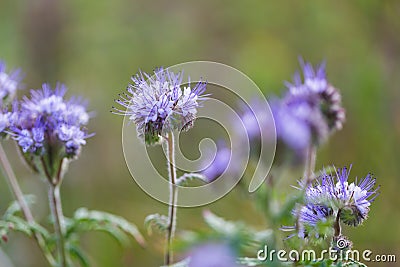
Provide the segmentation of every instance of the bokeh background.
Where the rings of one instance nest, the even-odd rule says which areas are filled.
[[[40,87],[41,83],[61,81],[69,87],[69,94],[79,94],[90,100],[90,109],[97,113],[89,128],[97,135],[90,139],[79,160],[71,164],[62,189],[64,210],[67,216],[80,206],[108,211],[125,217],[139,226],[144,234],[143,220],[148,213],[166,213],[166,206],[154,200],[141,191],[132,179],[124,162],[121,144],[122,117],[113,116],[109,111],[117,94],[124,90],[131,76],[140,69],[150,71],[157,66],[168,66],[187,61],[210,60],[228,64],[244,72],[268,95],[282,93],[284,80],[289,80],[298,66],[298,55],[316,64],[325,58],[330,81],[341,90],[348,118],[343,130],[339,132],[319,151],[317,166],[354,164],[352,174],[362,176],[371,170],[378,178],[378,183],[382,185],[381,194],[373,205],[369,218],[362,227],[345,230],[359,249],[371,249],[375,253],[396,254],[400,258],[400,176],[400,63],[400,2],[396,1],[216,1],[210,0],[196,1],[94,0],[79,1],[41,0],[0,0],[0,58],[6,61],[9,67],[20,67],[26,75],[24,81],[26,89]],[[149,243],[148,249],[141,249],[134,241],[130,248],[122,248],[107,234],[92,233],[84,236],[83,242],[90,255],[94,266],[158,266],[162,261],[162,235],[145,236]],[[243,220],[260,228],[264,227],[262,217],[240,193],[235,191],[207,208],[229,219]],[[39,196],[34,211],[39,220],[46,221],[47,205],[45,184],[31,174],[19,160],[13,143],[7,142],[5,147],[25,191]],[[46,266],[34,243],[16,233],[8,243],[0,245],[16,267]],[[204,227],[201,217],[202,208],[179,210],[179,228],[190,229]],[[4,179],[0,179],[0,212],[4,210],[12,198]],[[371,266],[384,266],[389,264],[371,264]]]

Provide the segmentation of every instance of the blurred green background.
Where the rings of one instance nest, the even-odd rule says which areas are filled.
[[[0,58],[6,61],[8,67],[21,67],[26,75],[24,82],[27,88],[39,88],[42,82],[64,82],[69,88],[69,94],[79,94],[90,100],[90,109],[96,111],[96,117],[91,121],[90,130],[97,133],[88,142],[79,161],[72,163],[62,188],[64,211],[68,217],[78,207],[85,206],[91,209],[100,209],[121,215],[140,226],[144,234],[143,220],[147,214],[155,212],[166,213],[166,206],[154,200],[141,191],[132,179],[124,162],[121,144],[122,117],[113,116],[109,111],[117,94],[123,91],[132,75],[140,69],[150,71],[157,66],[167,66],[194,60],[209,60],[228,64],[244,72],[268,95],[282,93],[284,80],[289,80],[298,66],[298,55],[314,63],[326,59],[329,80],[341,90],[348,117],[344,129],[336,134],[319,152],[317,166],[354,164],[352,174],[362,176],[371,170],[378,178],[378,184],[382,185],[381,194],[372,206],[370,217],[361,228],[345,229],[358,249],[370,249],[375,253],[397,254],[400,258],[400,196],[400,87],[400,1],[215,1],[211,0],[187,1],[71,0],[67,1],[47,0],[0,0]],[[146,238],[149,242],[148,249],[142,249],[134,241],[132,247],[122,249],[112,238],[104,234],[89,234],[84,236],[83,242],[90,255],[94,266],[158,266],[162,261],[162,236],[154,235]],[[34,211],[39,220],[45,221],[47,212],[46,185],[30,173],[19,160],[13,143],[7,142],[5,147],[25,191],[39,196]],[[233,191],[228,196],[209,206],[216,213],[230,219],[242,219],[260,228],[264,227],[262,218],[238,192]],[[34,243],[16,233],[2,248],[17,267],[45,266],[44,261]],[[203,227],[200,208],[179,210],[179,229]],[[4,210],[12,198],[4,179],[0,179],[0,212]],[[382,263],[374,266],[389,266]]]

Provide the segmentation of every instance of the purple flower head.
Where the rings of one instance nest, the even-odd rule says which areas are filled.
[[[194,248],[189,255],[189,262],[188,266],[191,267],[239,267],[236,261],[235,253],[231,250],[229,246],[223,244],[217,243],[208,243],[195,248]]]
[[[216,154],[212,163],[203,170],[202,173],[205,177],[207,177],[208,182],[211,182],[215,180],[221,176],[228,168],[231,159],[232,153],[231,149],[229,147],[228,148],[224,142],[220,141],[217,146],[217,150]]]
[[[300,95],[312,93],[316,93],[318,94],[322,93],[327,89],[328,85],[327,76],[326,78],[325,62],[321,63],[315,70],[310,62],[305,62],[300,57],[300,62],[303,72],[303,76],[304,78],[302,82],[301,75],[297,72],[295,73],[294,78],[292,83],[287,82],[286,84],[291,94],[296,95]]]
[[[284,99],[282,100],[273,100],[271,104],[272,111],[274,116],[277,134],[278,139],[284,143],[288,147],[295,151],[296,153],[301,154],[305,150],[313,143],[321,143],[327,138],[328,128],[318,108],[306,99]]]
[[[159,68],[154,71],[154,76],[141,72],[131,78],[133,82],[127,89],[127,93],[120,95],[120,98],[114,101],[127,109],[121,110],[113,107],[114,113],[130,116],[130,120],[134,122],[137,126],[138,135],[146,144],[151,145],[159,143],[161,140],[162,131],[170,131],[174,129],[183,130],[187,130],[191,128],[196,117],[197,109],[200,103],[205,98],[202,95],[206,89],[206,82],[199,81],[192,89],[190,85],[181,87],[183,76],[182,72],[174,73],[166,69]]]
[[[14,110],[12,114],[11,125],[10,129],[14,138],[24,153],[30,153],[40,156],[51,154],[56,157],[66,158],[74,158],[78,156],[82,146],[86,144],[85,139],[89,137],[86,131],[85,127],[90,117],[86,110],[86,106],[80,101],[74,98],[68,101],[63,98],[67,88],[59,83],[53,91],[48,84],[43,84],[42,89],[36,90],[31,90],[30,97],[24,97],[19,107],[14,104]],[[54,162],[58,160],[53,159]]]
[[[300,58],[300,63],[302,67],[304,80],[302,80],[301,75],[297,72],[294,76],[293,83],[286,82],[285,84],[288,89],[287,98],[314,98],[313,104],[319,109],[325,120],[331,132],[335,130],[340,130],[345,120],[345,111],[341,104],[341,96],[338,90],[328,82],[325,67],[325,62],[322,63],[314,69],[311,63],[305,62]]]
[[[356,226],[362,223],[367,217],[371,204],[378,194],[379,186],[375,188],[376,179],[370,174],[369,174],[359,182],[356,181],[351,183],[348,180],[351,167],[348,170],[346,167],[336,170],[334,174],[328,174],[324,172],[317,178],[315,182],[306,189],[306,202],[316,205],[325,205],[330,207],[338,213],[342,222],[349,225]]]
[[[288,90],[282,99],[273,99],[271,105],[272,111],[274,116],[278,139],[287,147],[294,151],[297,156],[301,158],[306,154],[306,150],[312,145],[318,145],[324,143],[335,130],[341,129],[345,118],[345,112],[341,105],[341,98],[340,94],[327,80],[325,68],[325,63],[320,64],[315,70],[310,63],[300,60],[303,71],[303,80],[298,72],[295,75],[292,83],[285,83]]]
[[[6,72],[6,66],[4,62],[0,60],[0,104],[2,105],[7,102],[11,102],[15,95],[18,88],[20,82],[22,78],[19,70],[12,71],[9,73]]]

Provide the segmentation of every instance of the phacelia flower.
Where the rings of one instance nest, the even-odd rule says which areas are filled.
[[[280,141],[300,155],[305,150],[313,143],[323,143],[326,139],[328,135],[328,126],[323,117],[317,104],[318,99],[311,96],[304,97],[289,95],[287,97],[281,100],[274,100],[271,102],[271,106],[275,121],[277,136]]]
[[[318,145],[324,143],[328,138],[330,134],[337,130],[341,129],[345,118],[345,112],[341,104],[341,95],[327,80],[325,68],[325,64],[320,64],[315,70],[310,63],[300,60],[303,71],[303,80],[299,73],[296,73],[292,83],[286,82],[287,92],[282,99],[274,99],[270,102],[275,121],[278,140],[297,153],[297,155],[304,155],[306,150],[312,145]]]
[[[0,102],[1,106],[4,106],[4,102],[5,103],[11,102],[15,95],[21,80],[20,70],[12,71],[9,73],[6,72],[6,66],[4,62],[0,60]]]
[[[85,103],[75,98],[68,100],[63,99],[67,88],[59,83],[53,91],[48,83],[43,85],[41,90],[31,90],[30,97],[24,97],[19,106],[14,106],[14,110],[12,116],[10,130],[13,137],[20,147],[23,153],[37,156],[48,163],[58,162],[64,158],[76,158],[79,154],[82,146],[86,144],[86,139],[90,136],[87,132],[85,127],[88,122],[90,116],[86,109]],[[51,166],[47,169],[57,169]]]
[[[230,248],[230,247],[224,244],[216,243],[208,243],[193,249],[189,256],[189,262],[188,266],[191,267],[240,267],[236,262],[235,254]]]
[[[376,179],[370,174],[369,174],[359,182],[356,181],[351,183],[348,181],[350,170],[345,167],[344,168],[336,170],[334,174],[328,174],[325,172],[316,179],[315,182],[306,189],[306,202],[315,205],[324,205],[331,208],[336,211],[341,221],[347,225],[356,226],[360,224],[367,218],[371,204],[378,194],[379,186],[375,188]]]
[[[305,62],[300,58],[300,63],[302,67],[304,80],[302,81],[300,73],[296,73],[292,83],[287,82],[285,83],[288,90],[288,96],[291,97],[309,98],[314,98],[314,104],[318,106],[328,125],[331,132],[335,130],[340,130],[345,120],[345,111],[341,104],[341,95],[338,90],[329,83],[327,79],[326,71],[324,62],[319,65],[314,69],[310,62]]]
[[[182,72],[174,73],[166,69],[159,68],[154,71],[154,76],[141,72],[131,78],[133,83],[128,86],[127,92],[122,95],[115,101],[126,108],[126,110],[121,110],[117,108],[113,107],[113,112],[117,114],[128,115],[132,121],[136,124],[139,138],[145,141],[146,144],[151,145],[156,144],[160,142],[163,131],[169,132],[174,129],[181,130],[187,130],[192,127],[196,117],[197,109],[204,98],[202,95],[206,89],[206,83],[201,81],[191,88],[190,83],[182,88],[182,82],[183,76]]]

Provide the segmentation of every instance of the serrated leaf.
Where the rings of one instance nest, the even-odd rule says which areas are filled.
[[[204,211],[203,214],[204,219],[208,226],[218,233],[222,233],[225,235],[233,235],[237,233],[239,229],[237,228],[240,228],[244,225],[241,223],[236,223],[228,221],[216,215],[210,211]]]
[[[147,216],[144,221],[144,224],[147,229],[148,232],[151,236],[152,232],[152,228],[154,227],[157,228],[158,231],[163,232],[167,230],[169,226],[169,221],[167,216],[158,214],[151,214]]]
[[[93,220],[82,219],[76,221],[68,226],[67,227],[67,231],[66,235],[67,239],[70,239],[74,237],[73,234],[80,232],[98,231],[107,233],[109,234],[117,240],[120,244],[125,246],[129,244],[129,240],[126,235],[122,230],[115,226],[108,223],[104,223]]]
[[[176,184],[178,185],[182,185],[190,181],[194,180],[198,180],[203,182],[208,183],[208,181],[207,177],[201,174],[193,173],[187,173],[183,175],[176,180]]]
[[[77,231],[103,231],[107,232],[116,238],[121,244],[125,244],[128,242],[127,235],[131,236],[142,246],[146,245],[143,237],[136,226],[125,219],[119,216],[110,213],[99,211],[94,210],[90,211],[85,208],[80,208],[74,213],[74,218],[70,219],[67,225],[67,236]]]

